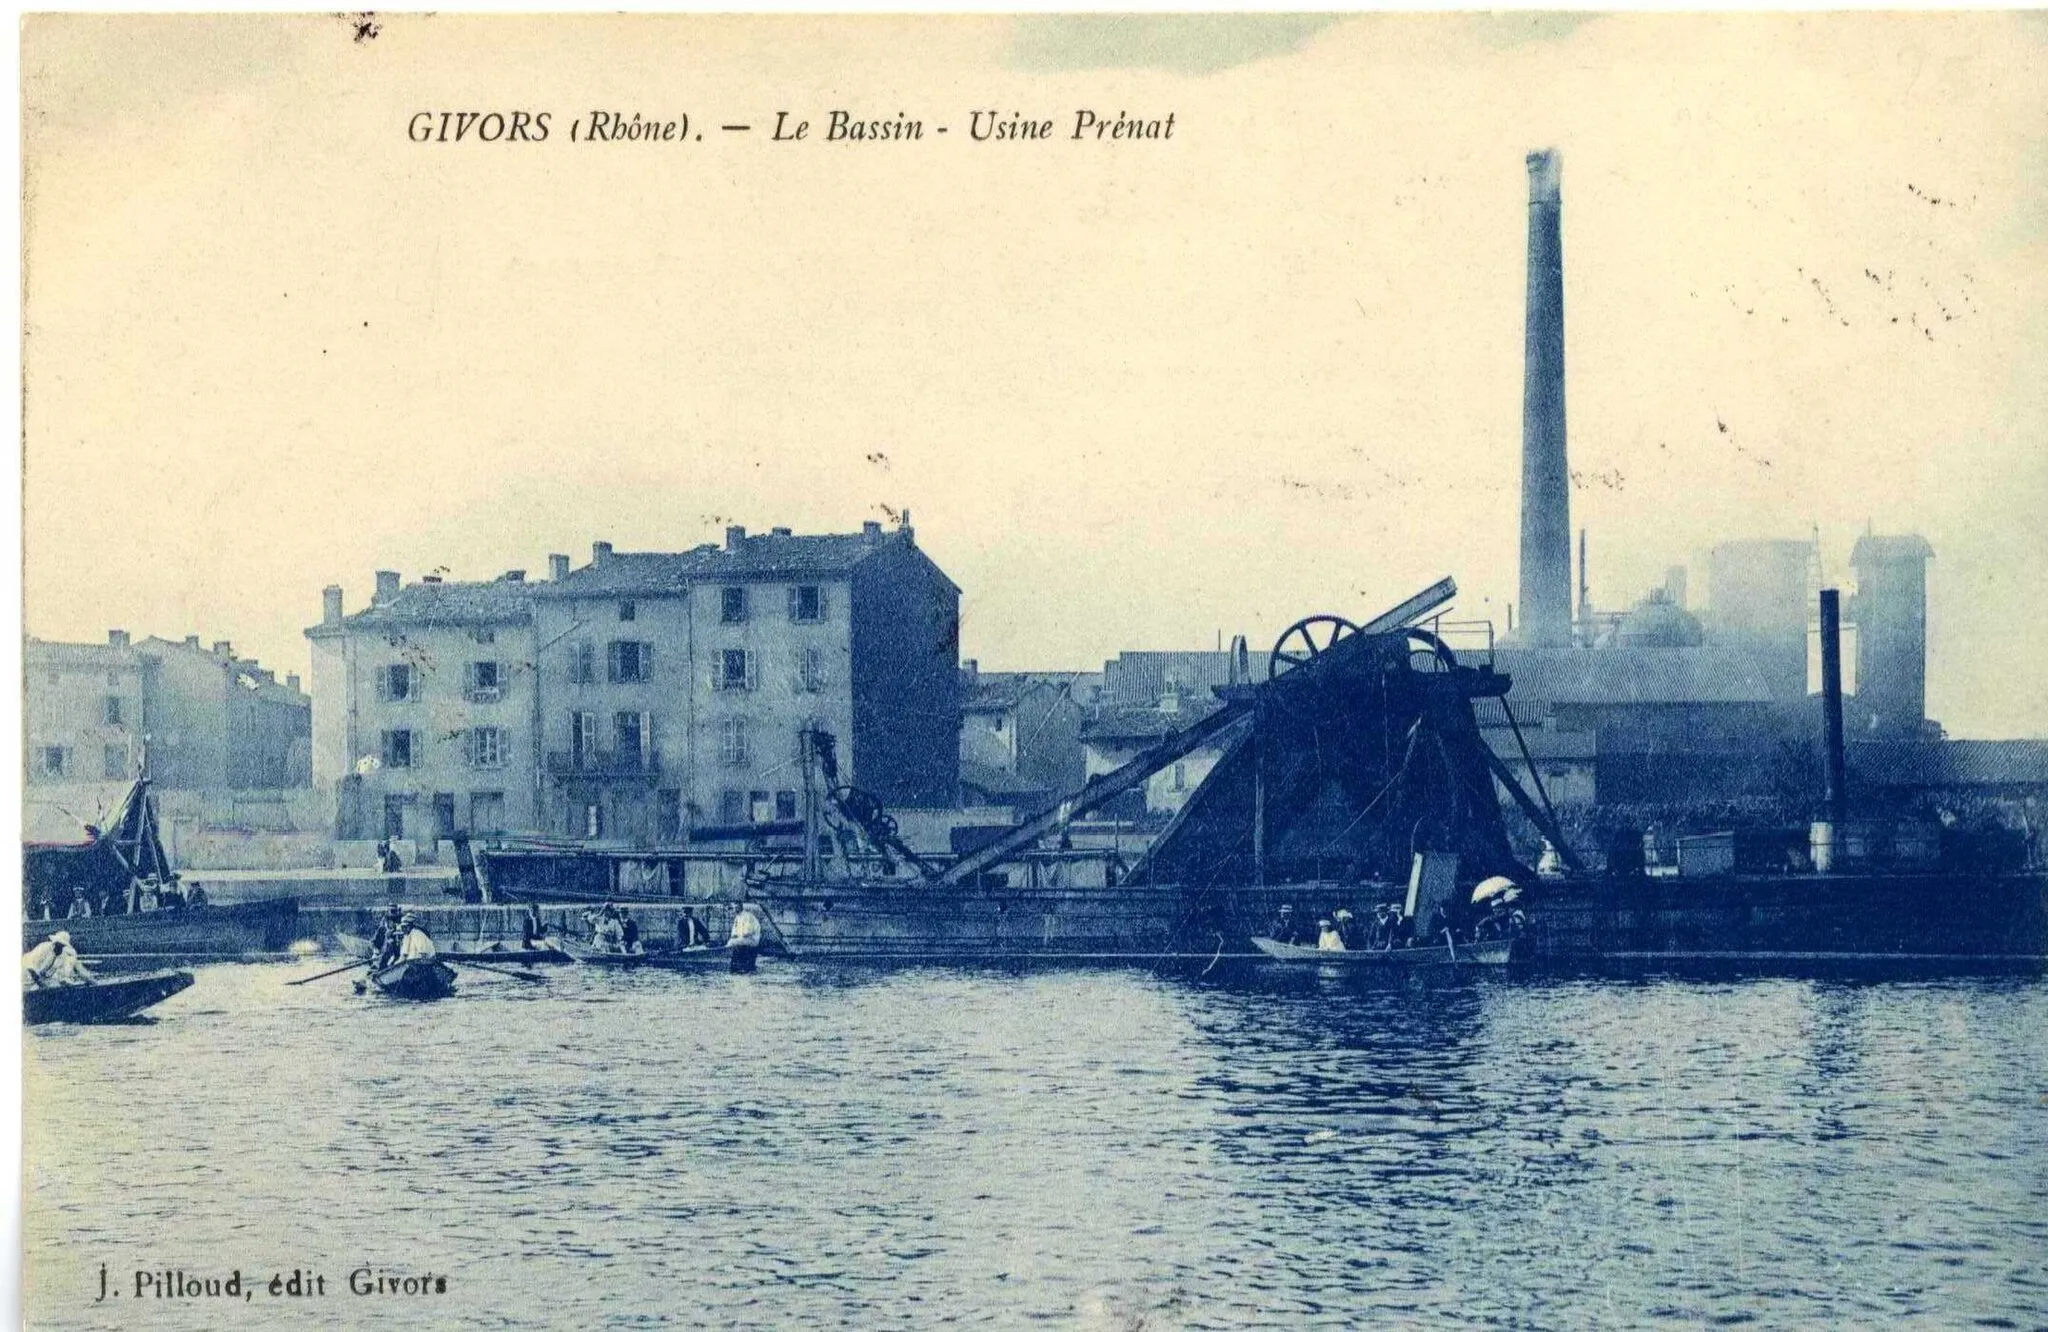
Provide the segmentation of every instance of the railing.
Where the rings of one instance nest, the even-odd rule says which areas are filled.
[[[553,774],[610,777],[652,776],[661,772],[660,754],[657,749],[616,751],[602,750],[560,751],[550,752],[547,757],[547,770]]]
[[[466,701],[474,703],[494,703],[502,700],[504,692],[502,688],[497,686],[482,687],[474,686],[465,689],[464,696]]]

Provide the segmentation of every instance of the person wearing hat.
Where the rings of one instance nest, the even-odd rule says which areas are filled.
[[[1320,951],[1336,952],[1347,951],[1345,943],[1331,918],[1325,917],[1318,920],[1318,935],[1316,947]]]
[[[757,956],[762,940],[761,920],[750,903],[743,903],[734,917],[728,944],[731,970],[737,973],[747,973],[755,970]]]
[[[93,984],[95,978],[78,957],[68,932],[59,930],[29,951],[23,958],[23,988],[34,989]]]
[[[404,914],[400,906],[394,903],[388,905],[383,918],[379,923],[370,944],[370,956],[374,963],[380,967],[387,964],[396,954],[399,938],[399,927]]]
[[[430,959],[434,957],[437,951],[436,946],[424,929],[416,914],[407,912],[400,922],[396,961],[400,963]]]

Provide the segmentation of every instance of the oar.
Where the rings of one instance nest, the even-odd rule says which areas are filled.
[[[449,962],[452,966],[472,968],[530,983],[545,983],[546,978],[537,974],[503,969],[465,960],[460,962]]]
[[[287,986],[295,986],[302,985],[330,977],[356,968],[371,965],[368,959],[356,961],[341,967],[336,968],[303,979],[286,982]]]

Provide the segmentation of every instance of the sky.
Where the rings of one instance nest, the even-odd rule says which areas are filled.
[[[1258,651],[1305,614],[1369,615],[1448,573],[1464,588],[1457,614],[1503,620],[1516,588],[1527,150],[1562,152],[1572,522],[1589,529],[1593,600],[1617,608],[1719,539],[1820,534],[1826,578],[1844,583],[1858,533],[1919,531],[1932,542],[1929,712],[1960,736],[2048,735],[2048,373],[2048,22],[2027,14],[1519,15],[664,19],[381,16],[371,37],[339,17],[37,16],[25,26],[25,625],[39,638],[196,633],[297,671],[327,583],[360,609],[380,568],[469,578],[545,568],[549,552],[688,548],[734,523],[841,532],[909,510],[921,544],[963,589],[963,651],[989,669],[1088,669],[1122,649],[1206,647],[1242,631]],[[547,144],[412,143],[408,118],[434,110],[551,112]],[[569,124],[597,109],[690,121],[701,142],[568,143]],[[1175,120],[1172,139],[1076,143],[1064,136],[1077,110]],[[919,143],[823,143],[832,110],[925,121]],[[973,109],[1052,118],[1052,141],[973,143]],[[817,126],[806,142],[769,142],[778,110]]]

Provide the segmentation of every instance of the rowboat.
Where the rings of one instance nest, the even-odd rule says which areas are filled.
[[[1355,968],[1461,965],[1505,965],[1511,960],[1514,944],[1513,939],[1493,939],[1467,944],[1444,944],[1386,949],[1323,950],[1316,947],[1284,943],[1268,938],[1254,936],[1250,942],[1265,958],[1284,962]]]
[[[183,971],[161,971],[82,984],[23,990],[24,1022],[30,1025],[49,1023],[106,1023],[126,1020],[194,984],[193,974]]]
[[[503,947],[493,944],[473,949],[438,947],[436,956],[449,963],[476,962],[496,964],[566,963],[573,960],[568,954],[552,946],[532,948]],[[360,935],[337,931],[335,937],[338,947],[344,954],[359,958],[368,958],[370,954],[370,940]]]
[[[388,997],[411,1000],[432,1000],[446,997],[453,993],[455,978],[453,969],[436,958],[427,958],[398,963],[370,973],[368,982]]]
[[[632,968],[647,964],[651,956],[644,951],[622,951],[592,947],[586,944],[557,940],[551,940],[557,947],[580,964],[627,968]]]
[[[715,946],[702,945],[693,947],[648,954],[645,958],[646,965],[669,970],[721,969],[730,965],[730,948],[724,945]]]

